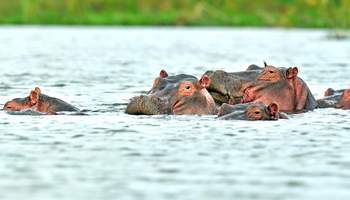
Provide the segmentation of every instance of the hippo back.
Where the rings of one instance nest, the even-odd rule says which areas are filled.
[[[318,103],[317,102],[314,96],[311,92],[311,91],[305,82],[305,81],[300,78],[299,78],[305,86],[307,90],[308,96],[307,94],[307,99],[305,105],[305,109],[308,110],[312,110],[316,108],[317,108]]]
[[[63,111],[72,112],[80,112],[78,111],[80,110],[75,107],[60,99],[53,97],[48,96],[43,94],[40,94],[40,101],[46,102],[50,105],[51,111],[56,112],[65,112]]]

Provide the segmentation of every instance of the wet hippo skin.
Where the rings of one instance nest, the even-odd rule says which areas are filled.
[[[279,108],[278,104],[274,103],[269,104],[271,105],[266,105],[262,103],[248,103],[244,104],[239,104],[235,105],[223,104],[219,109],[219,114],[218,112],[219,119],[232,120],[249,120],[253,121],[262,120],[269,120],[288,119],[286,115],[280,112],[279,113]]]
[[[346,109],[350,109],[350,89],[335,90],[331,88],[328,88],[325,92],[325,97],[317,100],[318,108],[333,108]]]
[[[242,103],[255,102],[261,102],[268,105],[273,102],[278,104],[282,112],[289,112],[293,113],[311,110],[313,110],[317,105],[316,101],[313,95],[307,85],[302,79],[298,77],[298,67],[282,68],[277,68],[270,65],[265,66],[256,79],[256,81],[246,85],[243,89],[243,94]]]
[[[243,95],[242,89],[245,85],[255,81],[259,74],[261,70],[250,70],[238,72],[233,72],[231,73],[220,70],[214,71],[208,71],[204,73],[208,76],[210,80],[210,84],[208,90],[213,97],[215,101],[219,106],[225,103],[235,104],[240,103]]]
[[[212,97],[206,89],[209,85],[210,81],[207,75],[203,75],[201,79],[199,80],[194,76],[183,74],[173,76],[169,76],[166,71],[162,70],[159,75],[154,81],[153,86],[147,95],[143,95],[132,98],[126,109],[126,114],[143,115],[159,115],[163,114],[186,115],[212,115],[217,113],[217,109],[214,101]]]
[[[8,112],[15,111],[21,111],[28,110],[30,109],[34,111],[51,115],[53,114],[57,114],[57,112],[65,112],[63,111],[72,112],[79,112],[79,110],[75,107],[57,98],[51,97],[41,93],[40,87],[36,87],[35,89],[31,91],[28,97],[20,98],[16,98],[10,101],[6,102],[3,109]]]

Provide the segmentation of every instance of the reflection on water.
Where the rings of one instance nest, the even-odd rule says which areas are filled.
[[[45,116],[9,115],[0,111],[0,199],[190,199],[325,199],[350,199],[350,193],[350,116],[349,111],[326,109],[291,116],[289,120],[263,122],[221,121],[212,116],[130,116],[123,113],[129,98],[149,89],[155,76],[164,67],[170,74],[185,73],[201,76],[206,70],[219,69],[230,71],[244,70],[249,63],[261,64],[263,60],[281,66],[298,66],[302,77],[318,98],[327,87],[342,88],[350,87],[348,79],[350,72],[350,40],[339,41],[326,39],[327,31],[307,30],[154,28],[128,28],[2,27],[0,31],[0,107],[7,100],[28,95],[30,90],[36,86],[41,86],[43,93],[64,99],[90,115],[83,116],[71,115]]]

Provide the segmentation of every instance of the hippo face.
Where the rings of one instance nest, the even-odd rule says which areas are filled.
[[[145,97],[145,95],[133,98],[127,106],[126,113],[131,114],[145,114],[149,115],[158,114],[192,115],[201,115],[216,114],[216,107],[213,99],[206,89],[209,84],[209,79],[207,75],[205,75],[199,80],[193,76],[182,74],[174,76],[169,76],[163,69],[159,76],[154,80],[152,88]]]
[[[6,102],[3,109],[6,111],[10,112],[13,111],[20,111],[30,109],[34,107],[38,104],[39,98],[39,96],[41,92],[39,88],[37,87],[32,91],[31,91],[29,96],[24,98],[16,98],[10,101]]]
[[[314,109],[317,105],[316,101],[310,90],[306,84],[302,79],[298,77],[298,67],[282,68],[277,68],[270,65],[266,65],[258,76],[256,81],[246,85],[242,90],[243,95],[241,103],[256,102],[261,102],[268,105],[273,102],[277,103],[283,112],[297,112],[310,110]]]
[[[346,109],[350,109],[350,89],[345,89],[343,93],[338,104],[336,104],[336,108]]]
[[[277,68],[273,66],[269,65],[267,65],[261,72],[259,76],[258,75],[257,80],[261,81],[276,82],[287,79],[291,79],[297,77],[298,72],[298,68],[296,67],[291,67],[287,69],[285,68]]]
[[[29,109],[31,108],[31,105],[28,103],[30,102],[28,97],[26,98],[16,98],[10,101],[6,102],[3,108],[6,111],[19,111]]]
[[[246,109],[245,114],[248,120],[277,120],[278,118],[278,105],[275,103],[271,103],[270,105],[266,106],[264,104],[258,103],[259,104],[255,104],[251,105]]]
[[[285,116],[280,113],[279,112],[278,104],[274,103],[272,103],[268,106],[262,103],[251,103],[247,104],[241,104],[232,106],[227,104],[223,104],[220,109],[219,112],[219,117],[222,119],[227,119],[248,120],[252,121],[263,120],[277,120],[280,118],[286,118]]]

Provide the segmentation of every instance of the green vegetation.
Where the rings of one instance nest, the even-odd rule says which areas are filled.
[[[350,28],[350,0],[261,0],[257,1],[247,0],[0,0],[0,24],[49,24],[120,25],[186,25],[209,26],[213,25],[222,26],[268,26],[297,27],[315,27]]]

